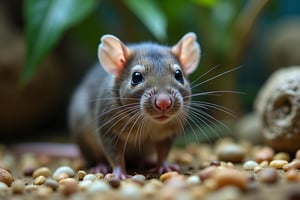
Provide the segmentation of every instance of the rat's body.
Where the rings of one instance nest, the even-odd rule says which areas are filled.
[[[98,53],[101,67],[97,66],[90,71],[74,95],[70,110],[70,124],[71,130],[84,156],[88,161],[96,163],[103,163],[107,160],[113,169],[113,173],[122,178],[126,175],[125,161],[132,160],[136,162],[145,157],[156,150],[157,154],[156,170],[160,172],[171,170],[173,168],[165,162],[175,136],[183,130],[184,125],[187,120],[191,93],[190,86],[186,76],[194,70],[198,64],[200,53],[200,48],[193,33],[188,33],[174,47],[167,47],[149,43],[126,46],[114,36],[107,35],[102,38]]]

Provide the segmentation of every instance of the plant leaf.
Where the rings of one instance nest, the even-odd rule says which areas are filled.
[[[124,1],[127,6],[142,22],[157,39],[161,40],[161,41],[166,39],[167,25],[166,18],[155,0],[142,0],[144,1],[138,0],[124,0]]]
[[[24,10],[23,10],[25,22],[26,32],[26,59],[24,68],[23,73],[21,79],[21,83],[25,83],[29,80],[36,69],[38,65],[41,61],[57,43],[65,31],[72,26],[76,24],[85,17],[92,11],[95,6],[96,2],[95,0],[32,0],[26,0],[24,6]]]

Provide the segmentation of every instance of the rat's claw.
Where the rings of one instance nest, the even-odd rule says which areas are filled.
[[[159,165],[156,167],[150,170],[151,173],[155,173],[162,174],[166,172],[175,171],[179,171],[180,167],[178,165],[174,164],[170,164],[167,162],[162,163],[161,165]]]
[[[91,168],[90,168],[89,172],[92,173],[101,173],[106,174],[110,171],[110,167],[108,165],[101,163],[99,163],[99,164]]]
[[[120,166],[113,168],[113,171],[110,175],[110,173],[105,175],[105,179],[108,180],[114,178],[118,179],[123,180],[130,177],[125,171],[125,170],[122,169],[122,167],[118,167]]]

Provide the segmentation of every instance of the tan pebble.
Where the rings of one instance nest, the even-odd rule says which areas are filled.
[[[300,149],[298,150],[297,151],[295,155],[295,158],[299,160],[300,160]]]
[[[39,186],[31,184],[27,185],[25,185],[25,192],[34,192],[38,190]]]
[[[65,196],[68,196],[75,193],[79,191],[78,185],[75,179],[71,178],[67,178],[65,179],[64,179],[59,182],[59,187],[62,189],[60,189]]]
[[[39,165],[37,161],[37,157],[35,155],[28,153],[23,155],[22,154],[21,161],[21,167],[23,174],[23,175],[28,176],[32,176],[33,172],[39,167]]]
[[[38,176],[42,176],[46,177],[46,178],[50,176],[51,172],[49,168],[46,167],[42,167],[37,169],[33,172],[33,175],[32,175],[34,179],[38,177]]]
[[[191,190],[192,199],[204,199],[204,198],[207,193],[207,192],[206,188],[201,185],[201,186],[192,187]]]
[[[160,178],[161,181],[164,182],[171,178],[171,177],[179,175],[178,174],[178,172],[174,171],[170,171],[172,172],[167,172],[161,175]]]
[[[52,189],[47,187],[38,187],[36,193],[35,192],[36,199],[38,199],[43,198],[48,199],[52,193]]]
[[[203,184],[206,190],[211,191],[215,190],[217,187],[217,185],[216,180],[212,179],[208,179],[204,181]]]
[[[290,155],[288,153],[284,152],[279,152],[275,154],[273,160],[283,160],[290,161],[291,159]]]
[[[81,170],[80,170],[77,172],[78,180],[83,180],[83,179],[87,173],[85,171]]]
[[[69,178],[71,177],[67,176],[69,175],[65,173],[61,173],[55,177],[55,179],[58,183],[59,182],[64,179]]]
[[[252,170],[256,173],[257,173],[263,169],[263,167],[259,166],[256,167]]]
[[[98,181],[94,181],[92,185],[88,188],[87,192],[90,193],[101,193],[99,192],[103,193],[107,192],[111,190],[111,187],[107,181],[101,180],[96,180]]]
[[[258,174],[258,178],[259,178],[261,182],[270,184],[275,183],[277,182],[278,178],[278,174],[276,170],[277,169],[271,168],[265,168],[261,170]]]
[[[157,179],[153,179],[149,180],[149,183],[148,184],[154,185],[152,186],[156,188],[157,189],[161,189],[159,188],[163,187],[163,183]]]
[[[177,189],[182,189],[187,188],[188,185],[186,181],[186,177],[183,175],[179,175],[175,176],[171,176],[169,179],[164,182],[165,186]]]
[[[154,196],[156,193],[157,195],[157,188],[152,184],[147,184],[142,188],[142,192],[143,196],[147,197],[145,198],[150,198]]]
[[[13,182],[13,178],[12,176],[7,170],[0,168],[0,182],[2,182],[6,184],[7,186],[11,186],[12,180]]]
[[[182,153],[178,155],[175,161],[177,163],[183,165],[187,165],[191,164],[194,160],[194,157],[189,153],[188,153],[184,152],[186,153]]]
[[[265,168],[269,166],[269,161],[265,161],[267,160],[263,161],[260,163],[259,164],[260,167]]]
[[[25,188],[25,184],[23,180],[17,180],[13,182],[11,186],[12,190],[13,193],[18,194],[23,193]]]
[[[285,173],[285,179],[290,182],[295,182],[299,180],[299,174],[297,170],[296,169],[292,169],[288,171]]]
[[[291,169],[300,169],[300,160],[296,160],[298,159],[294,160],[291,162],[287,164],[282,167],[285,171],[287,171]]]
[[[104,178],[104,174],[102,173],[97,173],[95,174],[98,180],[103,179]]]
[[[121,188],[119,189],[120,195],[123,197],[121,198],[128,199],[141,199],[142,192],[141,189],[138,184],[128,183],[127,184],[123,184]]]
[[[261,149],[257,152],[256,152],[255,156],[255,160],[259,163],[266,160],[266,161],[270,161],[273,160],[274,154],[274,150],[272,148],[268,147],[265,147]]]
[[[54,191],[58,188],[58,182],[55,180],[51,178],[47,178],[45,182],[45,186],[49,187],[50,188]]]
[[[241,190],[245,190],[247,186],[247,177],[246,173],[244,173],[238,170],[229,168],[224,168],[222,169],[218,168],[212,175],[212,177],[216,182],[218,188],[221,188],[225,186],[229,186],[231,185],[236,187],[240,189]]]
[[[93,181],[97,180],[97,179],[96,175],[92,174],[88,174],[84,176],[83,180],[89,180]]]
[[[288,161],[284,160],[274,160],[270,162],[270,167],[272,167],[276,169],[282,169],[284,165],[288,164]]]
[[[39,176],[35,178],[33,183],[36,185],[41,185],[45,183],[46,179],[47,178],[43,176]]]
[[[133,180],[142,182],[145,181],[146,177],[145,176],[140,174],[137,174],[132,177]]]
[[[207,179],[216,171],[217,167],[215,166],[211,166],[207,167],[203,169],[198,172],[198,176],[199,176],[201,180],[203,180]]]

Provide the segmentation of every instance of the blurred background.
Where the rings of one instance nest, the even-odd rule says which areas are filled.
[[[300,2],[296,0],[153,0],[64,0],[58,1],[42,0],[0,0],[0,136],[5,142],[30,140],[46,136],[52,137],[53,135],[68,136],[67,121],[68,104],[73,91],[85,73],[97,60],[97,49],[101,35],[108,33],[116,35],[125,43],[148,41],[158,42],[167,45],[173,45],[187,32],[195,32],[198,36],[202,51],[201,61],[198,70],[190,76],[191,82],[214,67],[219,66],[200,79],[195,84],[208,79],[213,79],[195,88],[194,92],[213,91],[239,91],[245,94],[236,94],[232,92],[220,92],[216,95],[200,97],[206,101],[228,108],[237,117],[235,118],[225,112],[218,112],[218,108],[209,113],[221,121],[234,121],[252,111],[253,102],[258,90],[270,74],[280,67],[300,64]],[[209,120],[213,123],[220,123],[215,120]]]

